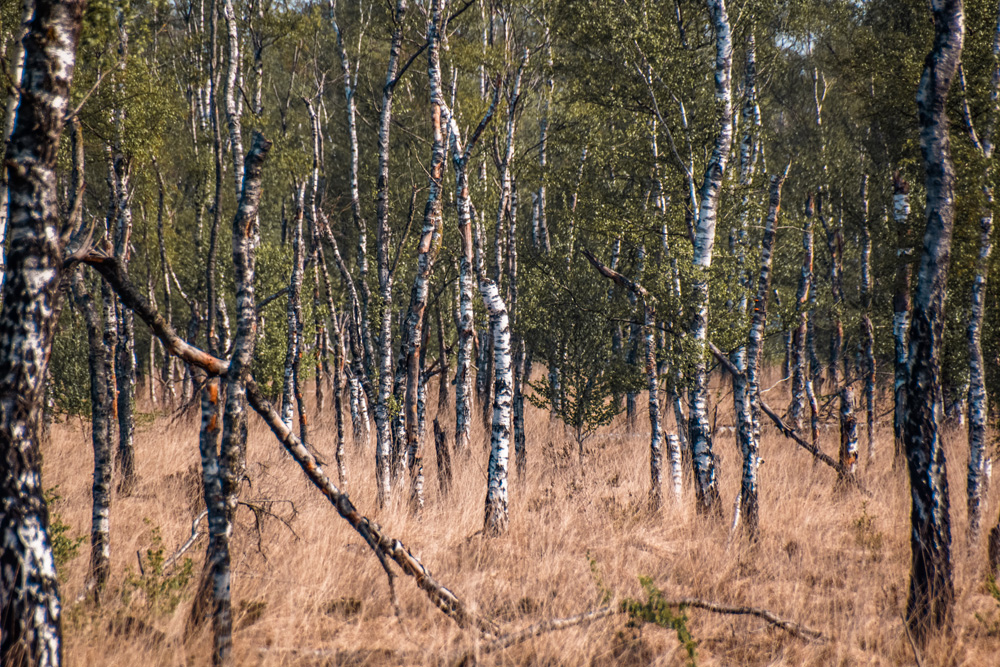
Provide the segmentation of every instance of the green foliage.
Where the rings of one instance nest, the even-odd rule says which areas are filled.
[[[140,559],[140,573],[136,574],[131,567],[127,568],[121,591],[122,602],[127,607],[137,606],[150,615],[160,616],[171,614],[188,593],[187,589],[193,575],[194,563],[191,558],[185,558],[181,564],[169,571],[165,570],[166,557],[159,527],[152,525],[150,519],[145,519],[144,523],[151,528],[151,544]]]
[[[664,597],[662,593],[654,584],[650,577],[642,576],[639,580],[646,594],[646,601],[641,601],[627,598],[621,602],[621,610],[630,617],[630,623],[637,625],[645,623],[651,623],[667,629],[673,629],[676,633],[679,641],[686,651],[692,667],[696,665],[696,651],[698,643],[693,637],[687,626],[688,620],[683,604],[679,608],[679,613],[675,614],[672,607]]]
[[[59,487],[55,486],[44,491],[44,498],[49,510],[49,534],[52,550],[57,572],[61,572],[64,565],[78,556],[80,547],[86,539],[86,535],[72,536],[72,527],[65,523],[59,513],[54,511],[53,507],[62,499],[57,492]],[[64,580],[61,573],[60,580]]]
[[[90,380],[88,360],[88,343],[82,316],[67,303],[63,308],[60,317],[60,323],[53,341],[50,365],[50,375],[51,381],[47,386],[47,390],[52,398],[58,411],[64,414],[89,417],[91,408],[90,401]]]
[[[605,605],[611,601],[613,596],[611,591],[606,585],[601,574],[599,566],[596,559],[591,554],[588,549],[586,556],[589,564],[591,575],[598,590],[599,594],[599,600],[598,604]]]
[[[991,574],[986,577],[986,579],[984,583],[986,590],[991,596],[996,604],[996,612],[991,618],[979,613],[975,613],[976,619],[984,628],[989,636],[994,637],[1000,636],[1000,586],[998,586],[995,576]]]

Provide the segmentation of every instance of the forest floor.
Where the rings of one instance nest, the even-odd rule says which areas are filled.
[[[438,579],[477,612],[495,620],[506,632],[600,607],[608,592],[616,605],[626,598],[647,599],[638,578],[648,576],[665,597],[697,597],[723,604],[757,606],[821,632],[827,641],[807,642],[749,616],[724,616],[690,607],[685,611],[699,665],[903,665],[916,663],[901,620],[907,594],[910,555],[908,486],[904,469],[893,469],[891,417],[882,415],[876,433],[876,460],[868,466],[863,414],[859,414],[862,458],[859,474],[871,495],[837,487],[835,473],[765,424],[760,474],[761,540],[752,546],[728,534],[739,483],[740,457],[733,434],[728,385],[715,376],[715,400],[719,406],[715,438],[725,518],[715,520],[696,515],[690,473],[686,471],[683,503],[676,504],[666,483],[662,510],[647,510],[649,454],[645,398],[640,397],[635,429],[629,432],[623,418],[586,441],[586,465],[581,467],[574,440],[545,414],[527,406],[527,478],[510,477],[510,532],[493,540],[482,536],[489,432],[476,425],[471,453],[453,454],[455,485],[447,499],[439,495],[432,445],[425,462],[427,506],[420,521],[401,503],[375,510],[373,441],[361,449],[348,440],[348,491],[357,508],[411,548]],[[241,499],[267,513],[240,506],[232,544],[235,665],[449,665],[478,650],[476,636],[439,612],[404,574],[396,579],[401,614],[395,617],[384,572],[368,547],[313,486],[256,416],[251,416],[248,452],[249,486]],[[136,431],[139,486],[129,497],[116,496],[111,509],[112,577],[100,609],[80,601],[89,555],[89,537],[61,569],[66,660],[69,664],[123,666],[207,664],[211,630],[201,627],[185,640],[185,622],[206,546],[203,535],[187,555],[192,565],[162,572],[156,561],[173,553],[191,534],[191,520],[202,511],[196,416],[143,415]],[[924,649],[924,665],[993,665],[1000,650],[1000,607],[985,588],[985,537],[968,551],[964,495],[967,452],[964,427],[955,426],[945,436],[949,470],[956,597],[954,632]],[[482,664],[581,665],[682,665],[690,662],[675,630],[651,625],[633,628],[622,614],[545,635],[478,658]],[[75,418],[53,426],[44,451],[44,483],[61,497],[50,508],[68,528],[63,537],[89,535],[92,458],[87,424]],[[335,480],[333,413],[331,408],[312,420],[313,439]],[[822,449],[835,457],[839,441],[834,414],[821,434]],[[993,526],[1000,498],[993,482],[983,533]],[[766,395],[773,406],[787,405],[787,388],[781,383]],[[884,397],[878,408],[885,413],[892,401]],[[437,383],[427,392],[436,404]]]

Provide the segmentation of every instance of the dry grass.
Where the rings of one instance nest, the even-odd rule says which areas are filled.
[[[668,596],[697,596],[720,602],[761,606],[823,632],[831,641],[814,645],[771,628],[757,619],[688,611],[700,665],[891,665],[915,663],[900,622],[909,568],[909,501],[904,472],[891,470],[891,427],[886,419],[878,426],[878,461],[861,471],[872,497],[835,489],[834,473],[768,427],[764,433],[761,475],[762,540],[751,548],[736,541],[727,549],[728,520],[714,522],[695,515],[689,479],[682,507],[670,502],[656,515],[645,509],[648,485],[648,424],[642,411],[632,434],[620,422],[589,440],[586,470],[579,467],[573,441],[543,414],[529,407],[527,479],[511,479],[511,531],[499,540],[481,537],[487,454],[482,429],[474,433],[475,453],[455,456],[455,489],[447,501],[438,496],[433,453],[428,452],[428,506],[422,521],[413,520],[403,506],[374,511],[373,453],[349,446],[350,494],[357,507],[411,547],[441,580],[477,610],[513,630],[547,618],[570,615],[598,606],[600,594],[587,557],[593,557],[605,585],[618,596],[642,596],[637,577],[648,574]],[[394,619],[384,575],[367,547],[311,485],[258,419],[251,421],[248,461],[253,484],[243,498],[290,501],[297,512],[290,529],[275,519],[264,518],[259,542],[253,513],[241,508],[233,540],[233,590],[236,664],[283,665],[344,664],[383,665],[448,664],[474,645],[474,638],[435,609],[405,576],[397,580],[403,619]],[[150,547],[153,526],[159,527],[168,554],[185,540],[201,504],[195,419],[160,417],[137,432],[140,485],[131,497],[116,497],[112,508],[113,572],[108,599],[99,611],[73,602],[82,590],[89,547],[64,568],[65,656],[76,665],[203,665],[209,652],[208,629],[186,643],[182,640],[187,601],[172,615],[142,616],[140,608],[126,609],[118,594],[128,570],[137,571],[137,553]],[[672,631],[653,626],[630,628],[622,617],[543,636],[482,659],[487,664],[601,665],[682,665],[687,659]],[[964,502],[965,429],[954,429],[946,438],[950,469],[957,597],[954,635],[927,648],[925,664],[994,664],[1000,640],[988,634],[974,613],[996,614],[984,587],[985,545],[967,556]],[[88,433],[77,420],[55,426],[44,457],[46,486],[60,485],[56,510],[77,534],[89,534],[91,458]],[[726,515],[738,490],[739,454],[731,433],[715,434]],[[313,426],[317,448],[333,457],[333,416],[328,410]],[[129,614],[141,616],[148,628],[110,631],[112,620]],[[838,434],[833,428],[822,433],[824,450],[835,453]],[[191,551],[197,573],[204,553],[204,538]],[[778,407],[788,400],[780,386],[767,396]],[[723,397],[717,424],[730,423],[728,405]],[[860,535],[856,523],[864,513],[870,520]],[[988,521],[998,507],[993,486]],[[291,505],[280,502],[273,509],[287,516]]]

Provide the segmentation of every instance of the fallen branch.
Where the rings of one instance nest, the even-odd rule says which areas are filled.
[[[489,653],[521,643],[527,640],[547,633],[561,630],[611,616],[621,612],[616,606],[608,606],[566,618],[546,620],[523,629],[500,637],[478,648],[480,653]]]
[[[246,384],[248,402],[262,418],[309,479],[327,498],[338,512],[359,534],[376,554],[387,573],[391,574],[387,560],[391,559],[409,576],[413,577],[417,585],[440,610],[454,620],[461,627],[473,626],[488,636],[497,637],[497,631],[493,624],[472,614],[455,594],[437,581],[419,559],[399,540],[386,535],[378,525],[360,514],[345,494],[341,493],[327,476],[313,455],[284,423],[276,411],[260,390],[253,376],[248,376]],[[96,250],[82,260],[101,274],[118,295],[123,305],[141,318],[164,345],[165,349],[189,364],[203,369],[211,375],[222,375],[228,370],[228,362],[217,358],[182,340],[170,325],[131,282],[123,270],[118,259]]]
[[[479,647],[477,652],[484,654],[502,650],[547,633],[566,629],[615,615],[624,613],[620,605],[610,605],[565,618],[545,620],[518,631],[504,635]],[[734,606],[724,605],[697,598],[662,599],[663,604],[670,607],[689,607],[726,615],[751,615],[759,618],[771,625],[783,630],[796,637],[809,641],[823,641],[827,640],[821,633],[793,621],[783,619],[767,609],[745,606]],[[458,661],[471,656],[467,652]]]
[[[836,471],[844,481],[864,492],[869,493],[855,474],[850,472],[837,461],[828,456],[812,443],[807,441],[797,434],[795,430],[786,425],[773,409],[762,398],[760,402],[762,411],[768,416],[783,435],[792,440],[822,462]],[[731,374],[737,376],[741,374],[720,349],[709,341],[708,345],[710,351],[724,369]]]
[[[767,622],[771,625],[779,628],[794,636],[811,641],[826,641],[825,637],[820,632],[811,629],[793,621],[782,619],[767,609],[745,606],[732,606],[719,604],[697,598],[677,598],[664,600],[664,604],[673,607],[690,607],[727,615],[751,615],[759,618]]]
[[[208,510],[204,510],[192,521],[191,528],[191,534],[187,541],[172,555],[165,560],[163,564],[163,570],[169,570],[177,560],[193,546],[201,534],[198,530],[198,525],[208,514]]]

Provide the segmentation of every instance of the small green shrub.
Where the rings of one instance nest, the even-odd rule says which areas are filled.
[[[80,547],[86,539],[86,535],[75,536],[71,535],[72,527],[63,522],[61,515],[53,510],[53,506],[62,499],[57,492],[58,486],[44,491],[44,498],[49,508],[49,532],[55,565],[57,570],[60,574],[60,580],[63,580],[62,575],[63,566],[78,556]]]
[[[192,579],[194,564],[190,558],[185,558],[181,564],[170,571],[165,570],[166,559],[159,527],[151,526],[151,545],[140,559],[140,573],[136,574],[131,568],[127,568],[125,579],[121,591],[121,598],[126,607],[138,605],[151,615],[170,615],[187,594],[187,587]],[[144,519],[146,525],[151,525],[150,519]]]
[[[640,577],[639,579],[647,598],[645,602],[627,598],[621,602],[621,610],[629,616],[631,625],[636,626],[646,623],[651,623],[675,631],[678,639],[687,653],[692,667],[696,666],[696,650],[698,643],[693,637],[687,626],[688,620],[684,605],[679,606],[679,613],[675,614],[672,608],[659,589],[655,587],[650,577]]]
[[[996,614],[993,618],[988,618],[982,614],[976,613],[975,617],[986,630],[988,636],[995,637],[1000,636],[1000,586],[998,586],[995,576],[991,574],[985,579],[985,585],[987,592],[991,595],[995,602],[997,607]]]

